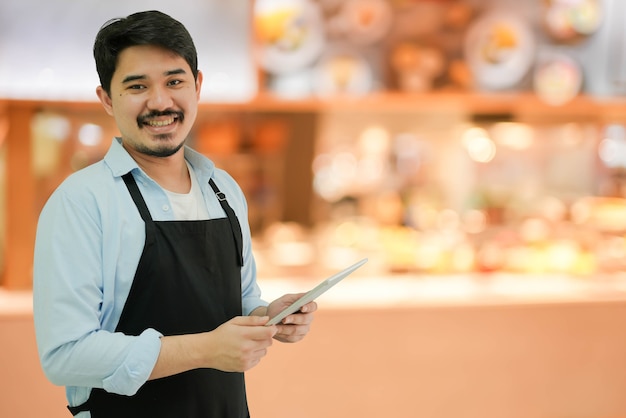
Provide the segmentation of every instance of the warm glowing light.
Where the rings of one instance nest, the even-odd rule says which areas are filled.
[[[626,129],[620,125],[610,125],[606,128],[605,137],[600,143],[598,149],[599,157],[607,167],[626,167]]]
[[[333,175],[331,170],[328,168],[319,169],[314,177],[313,186],[319,196],[328,201],[334,201],[340,199],[342,196],[342,192],[341,185]]]
[[[79,142],[84,145],[89,146],[95,146],[99,144],[102,140],[103,132],[102,128],[98,125],[89,123],[81,126],[78,135]]]
[[[363,131],[360,137],[360,150],[365,155],[386,155],[388,152],[390,144],[390,134],[384,127],[375,125],[367,128]]]
[[[576,224],[584,224],[590,219],[592,214],[592,210],[591,203],[589,199],[581,199],[573,204],[571,208],[571,217],[572,221]]]
[[[431,206],[424,204],[415,204],[409,208],[411,217],[413,221],[416,228],[422,230],[427,230],[435,228],[437,224],[438,216],[438,210]]]
[[[343,222],[337,226],[333,234],[333,242],[341,246],[345,246],[347,247],[355,245],[359,243],[360,235],[360,228],[356,223],[352,222]]]
[[[489,138],[487,131],[485,129],[476,127],[471,127],[466,129],[462,136],[462,141],[463,145],[467,148],[471,143],[471,142],[477,138]]]
[[[484,129],[474,127],[467,130],[463,135],[462,140],[463,144],[471,159],[477,162],[484,163],[490,162],[496,156],[496,148],[495,144]]]
[[[612,138],[605,138],[600,143],[598,152],[600,158],[607,167],[615,167],[626,166],[626,143]]]
[[[533,130],[530,126],[521,123],[507,122],[502,122],[494,125],[492,129],[492,134],[495,141],[499,144],[515,150],[522,150],[530,148],[534,142]]]
[[[499,269],[504,261],[505,256],[504,251],[500,246],[494,243],[487,243],[478,251],[477,258],[478,262],[482,268],[489,270],[494,270]]]
[[[312,165],[314,173],[314,181],[313,185],[316,192],[324,199],[330,201],[335,201],[346,195],[357,180],[357,174],[359,169],[358,162],[354,154],[347,152],[342,152],[334,155],[322,154],[315,158]]]
[[[520,227],[520,234],[523,239],[528,242],[534,242],[543,241],[547,239],[549,235],[549,225],[543,219],[535,218],[530,218],[524,221],[523,221]]]
[[[553,271],[565,272],[572,271],[576,264],[579,253],[579,249],[576,243],[571,241],[560,241],[554,243],[548,248],[546,260],[547,260],[549,269]]]
[[[422,270],[430,270],[435,268],[440,261],[443,251],[442,243],[434,237],[421,236],[415,252],[415,262],[417,267]]]
[[[626,256],[626,243],[623,237],[613,237],[607,241],[606,252],[609,257],[616,259],[624,259]]]
[[[368,157],[361,159],[358,163],[358,182],[365,187],[370,187],[378,183],[383,180],[387,166],[386,161],[380,158]]]
[[[331,157],[329,154],[324,153],[317,155],[313,160],[312,165],[312,169],[315,174],[319,171],[324,169],[329,166],[331,161]]]
[[[482,233],[485,229],[487,224],[487,217],[483,211],[477,210],[471,210],[464,214],[463,225],[465,232],[472,234]]]
[[[67,117],[42,113],[35,116],[33,120],[32,126],[34,137],[43,136],[60,142],[68,139],[71,129],[71,124]]]
[[[469,243],[465,243],[458,246],[454,249],[452,256],[452,265],[455,270],[461,272],[468,272],[473,270],[475,266],[476,260],[476,255],[473,247]]]
[[[565,204],[559,199],[555,197],[546,197],[540,203],[540,207],[541,213],[544,217],[550,221],[555,222],[562,221],[565,217],[567,213],[567,208]]]
[[[346,152],[342,152],[333,157],[331,166],[333,173],[342,179],[351,179],[355,176],[357,167],[357,162],[356,158],[353,154]]]
[[[468,149],[468,153],[473,160],[477,162],[486,163],[494,159],[496,153],[495,144],[488,138],[480,138],[473,141]]]
[[[441,230],[457,230],[460,224],[459,214],[453,210],[449,209],[444,209],[439,213],[438,218],[438,225]]]

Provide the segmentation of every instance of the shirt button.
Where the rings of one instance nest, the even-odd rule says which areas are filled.
[[[167,212],[168,210],[169,212],[169,206],[166,204],[165,203],[162,207],[163,211]]]

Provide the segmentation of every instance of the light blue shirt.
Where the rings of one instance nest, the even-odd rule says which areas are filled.
[[[52,383],[65,386],[69,404],[75,406],[86,401],[92,387],[123,395],[132,395],[146,382],[156,362],[160,349],[160,332],[154,329],[146,329],[140,336],[129,336],[114,332],[130,289],[144,245],[145,235],[144,223],[121,177],[131,170],[154,220],[175,220],[166,192],[142,171],[116,138],[103,160],[69,176],[51,196],[41,212],[37,229],[34,259],[34,317],[38,349],[43,370]],[[245,316],[259,306],[266,306],[256,281],[256,267],[252,252],[246,200],[235,180],[224,171],[216,168],[210,160],[189,148],[185,148],[185,158],[193,168],[200,184],[210,218],[222,218],[226,216],[208,182],[212,177],[237,215],[242,228],[244,265],[241,271],[243,312]],[[89,413],[80,413],[79,417],[88,417]]]

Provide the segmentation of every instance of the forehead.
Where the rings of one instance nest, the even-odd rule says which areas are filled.
[[[172,51],[161,47],[150,45],[139,45],[125,48],[118,56],[113,81],[118,82],[130,76],[140,76],[148,78],[162,76],[170,71],[181,69],[190,76],[192,76],[191,68],[185,59]]]

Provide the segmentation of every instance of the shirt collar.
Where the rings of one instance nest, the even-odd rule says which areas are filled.
[[[120,137],[115,137],[112,142],[111,145],[104,158],[105,163],[109,166],[114,176],[119,177],[135,169],[139,169],[139,166],[122,145],[122,141]],[[185,158],[192,166],[197,177],[200,182],[207,182],[212,175],[215,167],[213,162],[203,155],[185,145],[184,152]]]

